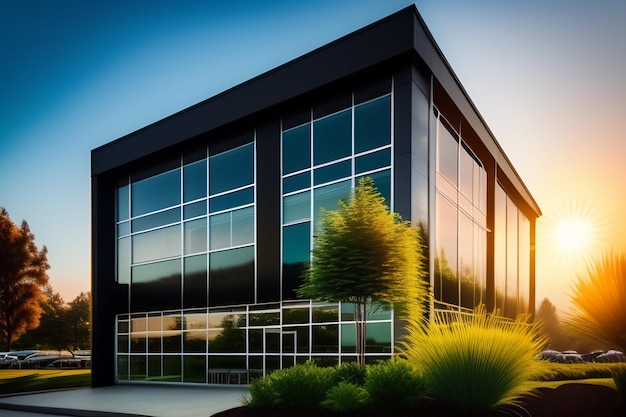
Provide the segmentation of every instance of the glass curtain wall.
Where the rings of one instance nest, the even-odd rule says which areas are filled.
[[[433,280],[435,303],[435,308],[472,311],[477,305],[484,303],[486,281],[486,172],[482,164],[461,137],[447,122],[440,113],[436,112],[437,127],[436,134],[436,177],[435,249],[434,274]]]
[[[521,313],[527,313],[529,309],[530,273],[530,223],[528,219],[507,194],[503,187],[498,183],[496,189],[495,233],[494,237],[495,241],[494,257],[495,261],[495,286],[496,306],[505,317],[514,318]]]

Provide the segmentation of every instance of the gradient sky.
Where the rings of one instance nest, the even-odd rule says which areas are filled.
[[[16,224],[26,218],[39,246],[48,246],[51,284],[68,302],[90,287],[90,150],[192,105],[411,4],[402,0],[228,1],[39,1],[23,0],[19,2],[4,1],[0,10],[0,202]],[[594,256],[605,250],[626,249],[626,64],[626,2],[619,0],[529,0],[516,2],[495,0],[423,0],[415,2],[431,32],[460,80],[544,212],[538,223],[537,262],[537,303],[547,297],[560,308],[566,309],[573,276],[584,266],[584,256],[564,252],[551,237],[558,221],[576,214],[592,223],[593,241],[583,252]]]

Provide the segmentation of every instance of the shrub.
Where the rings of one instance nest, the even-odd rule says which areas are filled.
[[[289,368],[277,370],[266,377],[268,386],[261,386],[259,389],[261,396],[267,396],[264,389],[271,389],[274,395],[273,404],[287,407],[304,408],[314,408],[319,407],[321,403],[325,398],[327,393],[334,384],[334,372],[333,368],[324,368],[316,366],[314,362],[309,361],[304,364],[299,364]],[[251,385],[251,404],[254,404],[256,400]],[[262,404],[266,402],[262,398],[258,400]]]
[[[274,388],[272,383],[273,379],[269,377],[264,378],[259,378],[254,380],[250,385],[250,396],[244,395],[242,399],[243,403],[253,408],[265,408],[274,405],[277,401],[277,397],[274,391]]]
[[[352,412],[364,407],[368,401],[368,393],[364,388],[355,384],[346,382],[339,382],[337,385],[330,389],[325,400],[321,404],[325,407],[330,408],[331,410],[343,413]]]
[[[620,394],[623,407],[626,407],[626,365],[620,364],[612,369],[612,377],[614,381],[618,391]]]
[[[437,317],[439,323],[431,323],[427,329],[415,329],[409,334],[404,350],[405,356],[423,370],[426,377],[430,395],[460,413],[475,413],[487,410],[503,404],[513,403],[521,396],[528,393],[532,390],[530,379],[541,373],[541,364],[538,358],[543,341],[538,335],[538,327],[526,324],[522,317],[514,323],[486,313],[481,307],[469,321],[446,323],[443,316]]]
[[[366,370],[364,367],[360,367],[357,362],[345,362],[335,367],[335,377],[337,382],[345,382],[357,385],[358,386],[363,386],[365,382],[366,376]]]
[[[420,397],[426,392],[426,386],[422,373],[414,368],[405,360],[398,358],[392,358],[392,359],[372,365],[367,367],[367,373],[365,383],[365,388],[369,396],[371,404],[376,407],[383,407],[395,409],[409,409],[416,406]]]

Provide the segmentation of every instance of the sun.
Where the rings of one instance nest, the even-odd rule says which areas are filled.
[[[555,225],[553,238],[556,247],[563,252],[564,255],[578,255],[588,249],[592,239],[593,231],[591,221],[580,217],[569,217],[561,220]]]

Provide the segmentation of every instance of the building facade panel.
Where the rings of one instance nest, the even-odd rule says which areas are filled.
[[[463,89],[448,92],[438,80],[455,78],[443,59],[419,55],[424,48],[440,53],[413,6],[154,125],[92,152],[94,343],[93,385],[130,381],[170,382],[197,384],[244,384],[273,370],[312,359],[326,366],[356,359],[354,305],[316,302],[299,298],[297,292],[310,259],[314,233],[318,232],[322,209],[331,210],[349,196],[360,177],[371,176],[390,209],[424,228],[429,237],[429,278],[434,297],[433,308],[469,312],[479,304],[499,308],[510,317],[534,305],[534,221],[540,213],[518,177],[509,179],[512,167],[499,168],[506,156],[491,154],[493,137],[481,135],[468,121],[481,117],[467,114],[467,97],[461,104],[452,99]],[[368,318],[366,356],[368,361],[392,356],[403,329],[393,310],[385,307]],[[330,76],[304,77],[312,71],[306,63],[328,66]],[[304,78],[303,85],[281,80],[280,74]],[[132,157],[111,158],[111,153],[127,149]],[[144,142],[147,134],[161,138],[155,142]],[[382,47],[394,40],[394,48]],[[173,127],[188,124],[184,131]],[[236,101],[248,103],[238,109]]]

